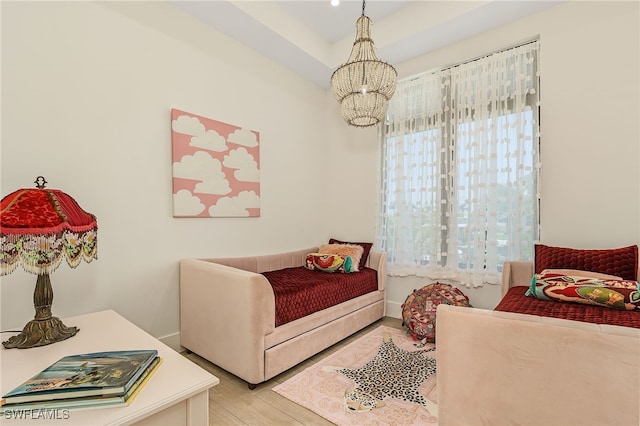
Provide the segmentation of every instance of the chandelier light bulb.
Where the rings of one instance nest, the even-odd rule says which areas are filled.
[[[338,0],[331,0],[331,5],[334,6],[338,6],[340,3],[340,1]]]

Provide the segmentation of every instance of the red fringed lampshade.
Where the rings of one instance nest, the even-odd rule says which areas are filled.
[[[0,239],[2,247],[2,257],[0,261],[0,276],[13,272],[20,262],[27,272],[38,274],[54,272],[64,257],[72,268],[76,268],[82,259],[89,262],[97,257],[97,221],[95,216],[84,211],[72,197],[59,190],[42,188],[44,189],[20,189],[6,196],[0,203],[1,210],[0,223]]]
[[[74,327],[66,327],[58,318],[51,316],[51,308],[53,297],[49,274],[57,269],[64,257],[71,268],[76,268],[83,258],[87,263],[97,258],[97,220],[95,216],[83,210],[71,196],[59,190],[43,188],[46,181],[41,176],[36,179],[37,188],[20,189],[4,197],[0,202],[0,276],[13,272],[20,263],[25,271],[38,275],[34,297],[35,319],[27,324],[20,335],[12,337],[2,344],[8,348],[25,348],[44,345],[63,340],[76,334],[78,330]]]

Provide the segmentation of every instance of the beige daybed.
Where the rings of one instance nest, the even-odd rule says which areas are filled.
[[[318,246],[280,254],[235,258],[211,259],[185,259],[180,262],[181,345],[220,367],[245,380],[252,387],[275,376],[381,318],[385,316],[386,253],[370,251],[365,266],[377,271],[377,290],[276,327],[275,316],[274,291],[262,272],[304,266],[307,254],[318,251]]]
[[[442,304],[437,307],[438,389],[438,422],[439,426],[456,425],[527,425],[562,426],[579,425],[636,426],[640,424],[640,329],[620,326],[606,325],[532,315],[451,306]],[[506,262],[503,275],[503,296],[512,286],[528,286],[534,270],[531,262]]]

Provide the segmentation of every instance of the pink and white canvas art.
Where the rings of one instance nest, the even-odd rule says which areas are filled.
[[[218,121],[175,109],[171,110],[173,178],[173,217],[260,217],[260,163],[259,148],[260,136],[259,132]]]

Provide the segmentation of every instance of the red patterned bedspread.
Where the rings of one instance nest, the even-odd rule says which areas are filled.
[[[273,287],[275,298],[275,311],[276,315],[275,322],[276,327],[318,311],[322,310],[378,289],[377,271],[370,268],[362,268],[358,273],[329,273],[307,269],[303,267],[295,267],[262,273]]]
[[[566,302],[561,302],[537,299],[533,297],[524,296],[528,286],[516,286],[511,288],[496,307],[496,311],[512,312],[526,314],[567,319],[571,320],[602,324],[616,325],[636,328],[640,328],[640,312],[636,311],[626,311],[602,307]]]

